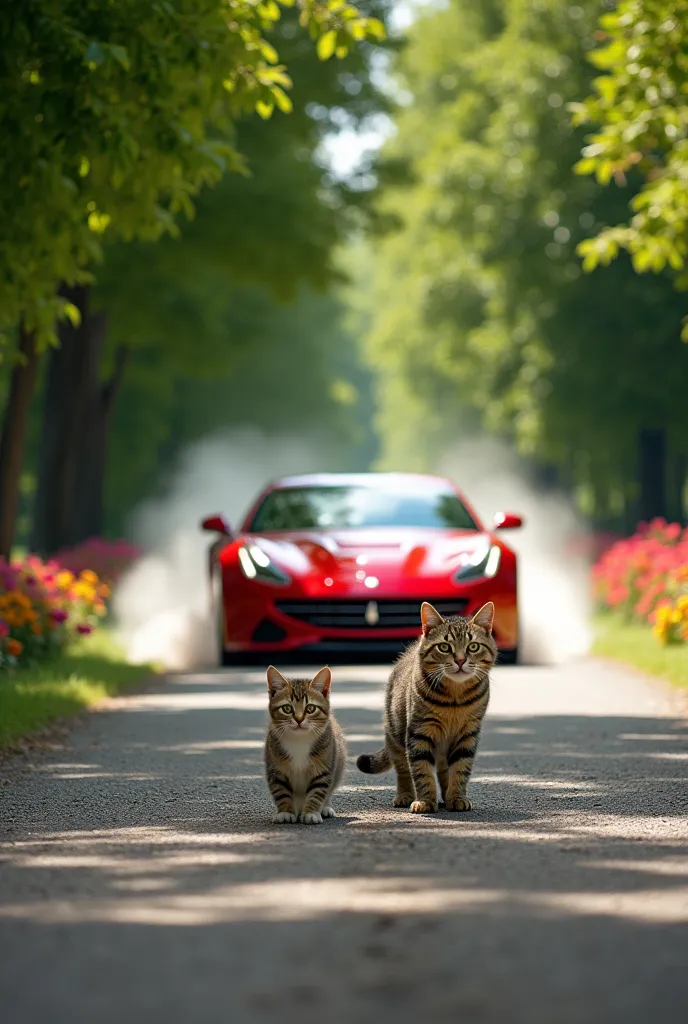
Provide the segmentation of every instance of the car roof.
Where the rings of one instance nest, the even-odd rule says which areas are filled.
[[[282,478],[272,482],[269,489],[276,489],[306,486],[328,487],[333,486],[373,486],[377,483],[382,484],[406,483],[411,486],[428,486],[448,488],[454,490],[454,486],[448,478],[427,474],[390,472],[368,473],[325,473],[296,475]]]

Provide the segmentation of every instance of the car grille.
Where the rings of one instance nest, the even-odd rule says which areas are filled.
[[[276,601],[276,607],[281,613],[311,625],[326,628],[361,630],[362,629],[379,630],[420,628],[420,612],[421,600],[364,599],[360,600],[308,600]],[[447,600],[430,598],[430,602],[442,616],[460,615],[468,603],[466,599]]]

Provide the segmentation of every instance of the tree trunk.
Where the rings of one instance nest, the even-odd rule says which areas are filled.
[[[673,520],[685,525],[687,521],[686,494],[686,485],[688,481],[688,460],[685,454],[676,454],[671,461],[672,476],[671,481],[671,504],[670,515]]]
[[[638,443],[639,463],[638,467],[639,501],[638,511],[640,520],[647,522],[656,517],[666,518],[668,510],[667,501],[667,449],[666,434],[664,428],[640,428]]]
[[[102,386],[97,376],[93,379],[89,400],[86,428],[82,434],[82,443],[79,458],[79,471],[74,495],[75,513],[75,543],[94,537],[102,535],[104,524],[104,493],[107,458],[107,442],[114,403],[122,381],[128,357],[128,347],[120,345],[115,354],[115,363],[110,377]],[[102,316],[101,336],[105,337],[105,320]]]
[[[94,319],[89,313],[89,290],[86,285],[62,290],[62,294],[78,307],[81,313],[81,322],[77,328],[66,322],[59,327],[60,347],[51,351],[45,392],[38,482],[31,547],[45,554],[51,554],[63,546],[73,543],[74,529],[74,497],[78,468],[78,456],[85,424],[90,382],[93,371],[93,337]]]
[[[19,505],[19,488],[23,464],[29,410],[36,383],[39,361],[34,335],[21,329],[18,349],[22,359],[13,367],[9,393],[2,426],[2,436],[0,440],[0,556],[9,561],[15,534],[16,521]]]

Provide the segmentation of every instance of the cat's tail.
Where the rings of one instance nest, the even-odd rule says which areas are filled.
[[[392,761],[385,746],[374,754],[363,754],[358,757],[356,763],[359,770],[364,773],[369,774],[377,774],[387,772],[392,766]]]

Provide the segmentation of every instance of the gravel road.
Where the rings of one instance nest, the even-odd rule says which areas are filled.
[[[286,1024],[417,1024],[418,1020],[483,1024],[687,1024],[688,1007],[688,733],[665,691],[622,669],[586,659],[563,667],[506,667],[495,672],[492,701],[475,768],[472,814],[419,817],[391,808],[392,776],[365,777],[356,773],[352,759],[379,742],[383,669],[354,667],[334,670],[333,700],[350,745],[350,769],[335,803],[339,816],[319,826],[272,826],[261,763],[266,697],[262,674],[251,670],[177,675],[136,697],[117,701],[75,729],[64,748],[36,758],[33,768],[0,785],[0,1015],[5,1024],[185,1024],[282,1022]]]

